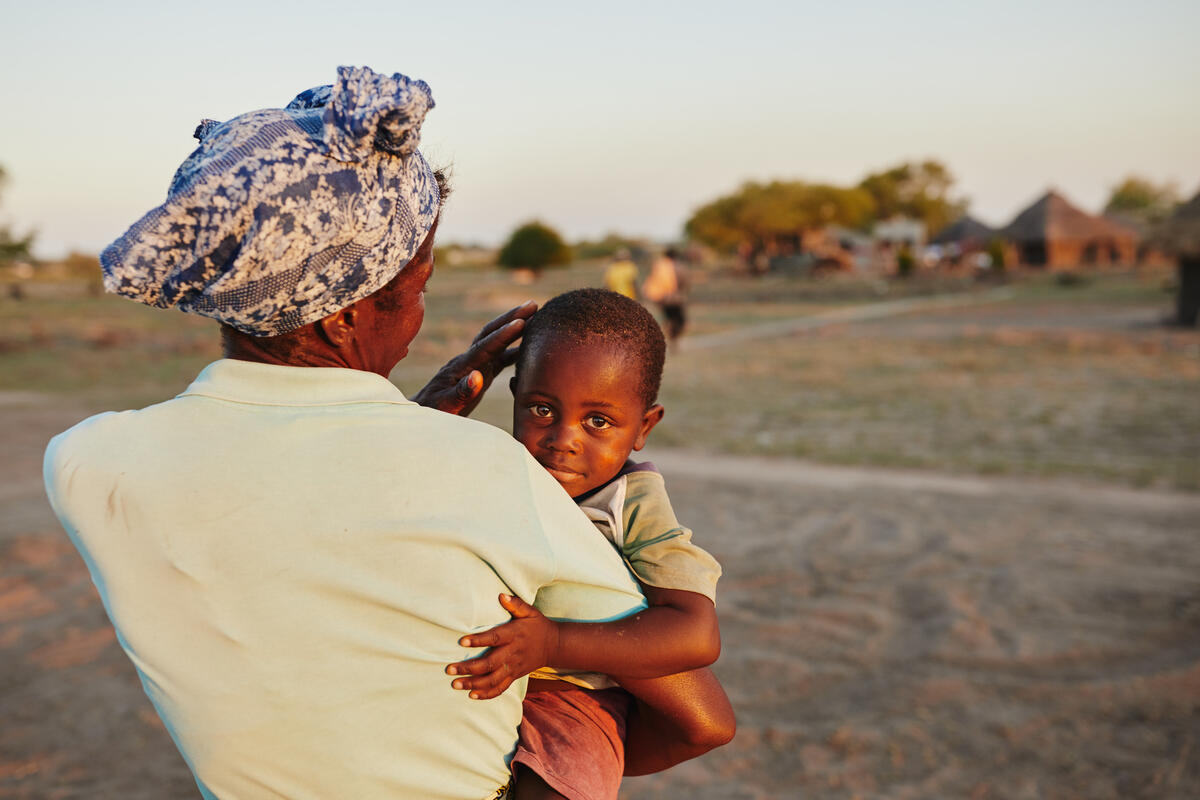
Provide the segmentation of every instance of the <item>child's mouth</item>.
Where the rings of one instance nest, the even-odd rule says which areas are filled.
[[[572,482],[580,479],[582,475],[574,470],[555,464],[548,464],[543,462],[542,465],[554,478],[560,482]]]

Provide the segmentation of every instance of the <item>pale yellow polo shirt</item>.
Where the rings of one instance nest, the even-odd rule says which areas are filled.
[[[96,415],[53,439],[46,452],[45,479],[51,504],[86,561],[121,642],[207,798],[485,798],[508,780],[507,761],[515,746],[525,681],[495,700],[475,701],[451,687],[444,666],[471,654],[456,643],[459,636],[507,621],[496,594],[516,593],[553,617],[580,620],[614,619],[644,607],[644,600],[619,556],[551,477],[507,434],[493,427],[426,409],[406,400],[390,382],[370,372],[329,368],[297,368],[224,360],[213,363],[177,398],[142,410]]]

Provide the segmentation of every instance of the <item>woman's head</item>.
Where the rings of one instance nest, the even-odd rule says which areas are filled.
[[[321,319],[280,335],[255,338],[226,324],[221,324],[223,349],[226,357],[297,366],[338,366],[374,372],[387,377],[398,362],[407,355],[409,346],[419,330],[424,317],[424,292],[434,266],[433,248],[437,227],[436,222],[415,254],[388,283],[371,294]]]
[[[382,76],[367,68],[340,68],[336,83],[304,92],[285,108],[250,112],[223,123],[205,122],[196,130],[201,143],[178,170],[163,205],[151,211],[101,254],[107,289],[145,303],[210,316],[250,336],[276,336],[294,331],[358,302],[388,284],[412,258],[433,229],[443,198],[438,179],[417,149],[421,122],[433,103],[427,84],[400,75]]]

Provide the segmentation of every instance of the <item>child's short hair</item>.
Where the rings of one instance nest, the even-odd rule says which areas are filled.
[[[536,342],[548,340],[567,341],[580,344],[599,340],[620,344],[641,367],[637,388],[647,408],[655,403],[660,386],[665,356],[665,338],[656,320],[640,303],[619,293],[604,289],[586,288],[560,294],[547,302],[527,321],[515,364],[518,375],[530,347]]]

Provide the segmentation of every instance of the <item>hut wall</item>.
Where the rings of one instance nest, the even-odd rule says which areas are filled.
[[[1173,266],[1176,262],[1170,255],[1161,248],[1150,244],[1141,244],[1136,248],[1137,256],[1137,265],[1147,267],[1156,267]]]
[[[1083,253],[1083,243],[1077,241],[1063,240],[1048,240],[1046,244],[1046,266],[1052,269],[1073,269],[1081,264]]]
[[[1052,269],[1067,270],[1083,267],[1122,265],[1131,265],[1137,262],[1137,245],[1133,238],[1106,238],[1086,240],[1048,240],[1045,247],[1046,257],[1044,265]]]
[[[1017,258],[1016,263],[1026,266],[1044,267],[1049,264],[1047,249],[1048,243],[1044,241],[1038,241],[1036,242],[1022,242],[1017,247]]]
[[[1132,265],[1138,262],[1138,247],[1136,239],[1132,237],[1122,237],[1114,240],[1111,243],[1112,252],[1114,256],[1113,264]]]

